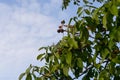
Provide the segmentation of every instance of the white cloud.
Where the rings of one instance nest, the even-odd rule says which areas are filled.
[[[57,18],[47,16],[41,13],[42,8],[39,4],[39,3],[34,0],[22,0],[20,3],[20,0],[18,0],[18,2],[19,6],[15,5],[8,5],[4,3],[0,3],[0,63],[1,61],[0,68],[0,80],[17,80],[18,77],[21,72],[24,71],[28,67],[30,63],[35,64],[39,63],[35,59],[38,54],[38,51],[37,51],[40,46],[51,44],[54,42],[58,41],[60,37],[56,32],[57,26],[58,26],[57,23],[58,23]],[[59,3],[54,0],[52,0],[51,6],[57,3],[59,7]],[[50,7],[49,9],[51,9]]]

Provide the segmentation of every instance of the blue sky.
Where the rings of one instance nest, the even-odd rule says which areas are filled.
[[[36,65],[42,65],[43,63],[36,60],[36,56],[40,53],[38,50],[39,47],[44,46],[50,45],[59,41],[60,38],[61,40],[62,34],[59,34],[56,32],[59,25],[60,25],[60,21],[64,19],[67,20],[75,14],[74,7],[71,7],[64,11],[61,10],[61,1],[63,0],[0,0],[0,63],[0,80],[18,80],[18,75],[19,77],[20,73],[24,72],[27,67],[31,64]]]

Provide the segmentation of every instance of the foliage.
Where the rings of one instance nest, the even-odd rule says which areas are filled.
[[[80,78],[83,80],[88,80],[92,79],[97,80],[119,80],[120,78],[120,0],[89,0],[91,1],[85,0],[80,0],[82,1],[77,0],[63,0],[63,9],[66,9],[69,4],[69,3],[73,1],[74,4],[78,6],[77,14],[78,15],[70,19],[69,23],[65,26],[65,21],[62,21],[58,31],[62,33],[65,32],[68,34],[65,36],[63,36],[62,40],[61,40],[55,45],[54,45],[47,47],[43,47],[38,50],[44,49],[45,53],[40,54],[37,56],[37,60],[41,60],[39,61],[45,60],[46,62],[45,66],[42,67],[29,65],[31,66],[26,70],[26,72],[21,74],[19,78],[19,80],[21,80],[23,76],[27,75],[26,76],[26,80],[72,80]],[[100,3],[101,5],[100,7],[94,6],[94,3]],[[75,24],[71,26],[71,22],[75,22]],[[67,27],[67,30],[64,30],[63,27]],[[79,3],[83,3],[84,5],[83,6]]]

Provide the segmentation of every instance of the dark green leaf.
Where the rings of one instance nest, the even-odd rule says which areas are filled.
[[[120,64],[120,56],[116,56],[118,57],[112,59],[112,62]]]
[[[79,68],[83,68],[83,63],[81,59],[79,57],[77,60],[77,65]]]
[[[70,18],[68,25],[69,24],[70,25],[73,19],[74,18]]]
[[[40,47],[38,50],[46,49],[48,47]]]
[[[102,56],[103,60],[106,58],[109,53],[109,50],[108,49],[104,49],[102,52]]]
[[[30,73],[28,75],[27,73],[26,80],[32,80],[32,77]]]
[[[37,60],[41,60],[41,58],[46,54],[42,53],[44,54],[41,54],[37,56]]]
[[[90,15],[90,11],[87,9],[84,10],[87,15]]]
[[[69,76],[68,75],[69,68],[65,66],[64,65],[63,72],[65,76]]]
[[[34,80],[38,79],[37,78],[35,74],[32,74],[34,79]]]
[[[88,0],[83,0],[84,3],[87,4],[89,3]]]
[[[21,80],[25,75],[25,73],[21,73],[19,77],[19,80]]]
[[[78,17],[81,16],[82,12],[83,12],[82,9],[84,7],[79,7],[77,11]]]
[[[118,10],[116,5],[114,3],[111,8],[110,9],[110,10],[112,14],[117,16],[118,14]]]
[[[110,79],[109,74],[109,72],[105,70],[104,70],[100,72],[100,74],[99,78],[102,80],[104,79],[105,80],[105,79],[110,80],[109,77]]]
[[[32,69],[32,68],[31,64],[26,70],[26,72],[24,73],[29,74],[31,69]]]
[[[72,60],[72,53],[70,52],[69,51],[66,55],[66,63],[70,65]]]
[[[79,12],[80,14],[83,7],[79,7],[77,11],[77,15]]]

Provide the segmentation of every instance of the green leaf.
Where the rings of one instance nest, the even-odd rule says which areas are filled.
[[[104,78],[99,78],[99,80],[104,80]]]
[[[81,79],[84,80],[90,80],[88,75],[83,75],[85,76]]]
[[[63,41],[61,41],[60,45],[61,43],[61,46],[69,47],[68,44],[67,42],[66,44],[66,40],[69,38],[67,37],[63,37]]]
[[[31,69],[32,69],[32,68],[31,64],[26,70],[26,72],[24,73],[29,74]]]
[[[72,60],[72,53],[70,52],[69,51],[66,55],[66,63],[70,65]]]
[[[38,76],[36,80],[45,80],[45,77],[43,76],[39,77]]]
[[[54,76],[50,79],[52,80],[56,80],[55,76]]]
[[[120,3],[120,0],[118,0],[116,1]]]
[[[104,79],[105,80],[105,79],[110,80],[109,77],[110,79],[109,72],[106,70],[104,70],[100,72],[100,74],[99,78],[102,80]]]
[[[83,0],[84,3],[87,4],[89,3],[88,0]]]
[[[95,38],[98,39],[102,39],[103,35],[102,37],[102,34],[98,33],[97,32]]]
[[[104,49],[102,52],[102,56],[103,60],[106,58],[109,53],[109,50],[108,49]]]
[[[116,5],[114,3],[111,8],[110,6],[110,10],[112,14],[117,16],[118,14],[118,10]]]
[[[79,68],[83,68],[83,63],[81,59],[79,57],[77,60],[77,65]]]
[[[26,80],[32,80],[32,77],[30,73],[28,75],[27,73]]]
[[[120,41],[120,25],[119,28],[117,29],[116,36],[119,43]]]
[[[81,15],[83,11],[82,12],[83,7],[79,7],[77,11],[78,17],[81,16]]]
[[[21,80],[25,75],[25,73],[21,73],[19,77],[19,80]]]
[[[75,49],[79,48],[78,47],[77,40],[76,42],[73,38],[72,40],[74,50]]]
[[[37,78],[35,74],[32,74],[34,79],[34,80],[38,79]]]
[[[98,8],[93,11],[93,15],[92,18],[97,21],[98,21],[98,13],[100,8]]]
[[[40,68],[40,75],[43,71],[44,73],[45,67],[45,66],[44,66]]]
[[[77,11],[77,14],[80,13],[83,7],[79,7]]]
[[[103,26],[106,30],[107,28],[107,13],[105,13],[103,17]]]
[[[73,19],[74,18],[70,18],[68,25],[70,25]]]
[[[82,39],[83,35],[83,31],[80,31],[80,39]]]
[[[94,64],[94,65],[98,70],[100,68],[101,64]]]
[[[46,54],[43,54],[45,53],[41,54],[37,56],[37,60],[41,60],[42,57],[44,57],[42,56]]]
[[[60,56],[59,53],[55,53],[56,58],[59,59]]]
[[[87,9],[84,10],[87,15],[90,15],[90,11]]]
[[[70,46],[70,49],[74,48],[74,49],[78,48],[77,40],[76,42],[74,38],[70,38],[69,37],[68,42]]]
[[[115,43],[111,40],[110,40],[108,44],[109,49],[112,50],[112,48]]]
[[[69,68],[65,66],[64,65],[63,72],[65,76],[69,76],[68,75]]]
[[[120,64],[120,56],[116,56],[118,57],[112,59],[112,62]]]
[[[53,65],[51,71],[51,72],[55,72],[55,69],[56,71],[59,65]]]
[[[41,47],[38,49],[39,51],[43,49],[47,49],[47,47]]]

